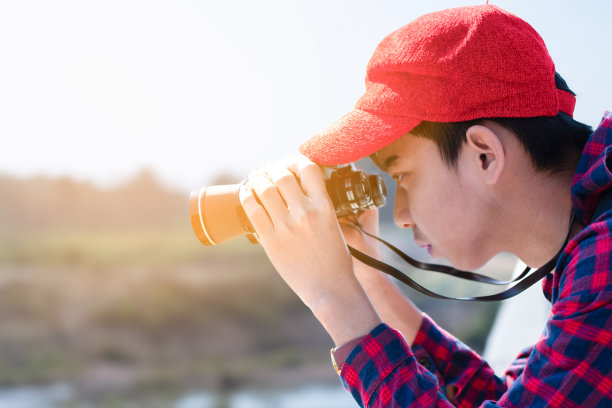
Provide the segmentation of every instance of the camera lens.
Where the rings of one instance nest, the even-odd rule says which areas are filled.
[[[236,237],[246,234],[251,242],[257,242],[255,232],[240,203],[239,192],[242,184],[205,187],[197,192],[192,192],[190,198],[190,216],[193,229],[201,243],[208,246],[220,244]],[[352,166],[333,169],[325,181],[327,191],[338,217],[345,217],[366,209],[382,206],[385,202],[387,193],[382,176],[368,175],[361,171],[355,171]]]
[[[326,182],[326,186],[338,217],[344,217],[369,208],[378,207],[384,205],[386,198],[386,190],[383,178],[378,175],[367,175],[361,171],[356,171],[351,167],[343,167],[332,173]]]
[[[383,206],[386,200],[387,194],[386,187],[384,183],[384,179],[378,175],[368,175],[368,182],[370,189],[370,194],[374,206],[377,207]]]

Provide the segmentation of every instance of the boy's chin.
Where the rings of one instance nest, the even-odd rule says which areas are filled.
[[[491,258],[484,258],[472,259],[462,258],[460,259],[447,259],[453,268],[460,270],[467,271],[471,271],[476,270],[484,266]]]

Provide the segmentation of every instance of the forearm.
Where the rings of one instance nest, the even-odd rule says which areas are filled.
[[[409,345],[413,343],[422,321],[421,312],[399,289],[391,277],[353,258],[352,260],[354,273],[383,322],[401,332]],[[363,233],[361,229],[355,227],[352,221],[344,219],[341,224],[343,233],[347,244],[375,258],[382,259],[380,243]],[[368,231],[375,236],[379,235],[379,222],[377,210],[367,210],[359,216],[359,222],[362,226],[363,230]]]
[[[381,323],[381,319],[357,280],[353,278],[347,280],[343,283],[342,287],[328,293],[321,293],[317,301],[311,303],[311,309],[314,315],[324,327],[334,342],[336,346],[340,346],[356,338],[367,335],[372,329]]]
[[[400,290],[391,277],[354,259],[354,271],[355,275],[364,289],[371,303],[383,322],[401,332],[409,345],[412,345],[422,323],[422,313]]]

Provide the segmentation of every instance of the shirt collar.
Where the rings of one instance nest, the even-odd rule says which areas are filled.
[[[607,165],[608,159],[612,163],[612,120],[612,112],[605,112],[601,122],[598,127],[589,138],[586,144],[576,170],[572,183],[572,204],[575,211],[577,219],[581,224],[586,225],[590,224],[594,212],[599,200],[600,195],[605,191],[612,187],[612,174]]]
[[[603,116],[600,124],[587,140],[572,181],[571,193],[572,205],[576,215],[576,220],[583,225],[590,224],[602,194],[612,187],[612,173],[607,163],[612,164],[612,112],[606,111]],[[552,275],[550,274],[543,279],[543,289],[545,297],[550,301],[552,297],[553,283]]]

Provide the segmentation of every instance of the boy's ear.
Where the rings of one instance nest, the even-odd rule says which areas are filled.
[[[473,125],[466,132],[466,136],[467,142],[465,147],[468,154],[468,159],[478,166],[484,179],[487,184],[496,184],[503,170],[505,163],[505,152],[501,141],[498,135],[490,128],[484,125]]]

